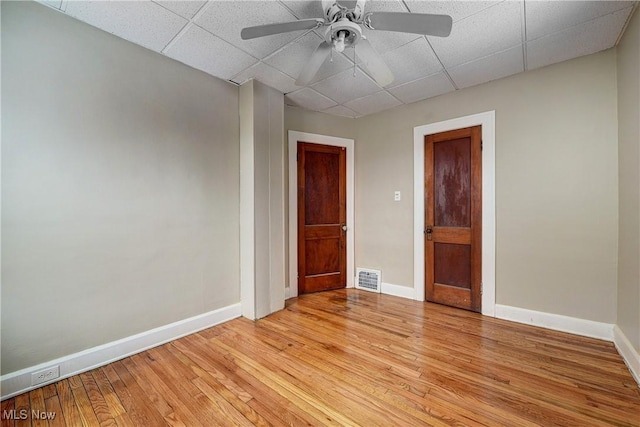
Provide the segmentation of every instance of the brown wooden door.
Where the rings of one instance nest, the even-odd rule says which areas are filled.
[[[299,142],[298,149],[298,293],[301,294],[346,287],[346,151],[344,147],[339,147]]]
[[[481,215],[482,211],[481,126],[477,126],[425,136],[425,284],[427,301],[435,302],[478,312],[481,310]]]

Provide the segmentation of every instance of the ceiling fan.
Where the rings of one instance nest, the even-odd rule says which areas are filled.
[[[323,18],[304,19],[292,22],[271,24],[243,28],[240,37],[244,40],[294,31],[310,30],[326,26],[324,41],[316,49],[296,80],[296,85],[305,86],[310,82],[332,51],[343,52],[345,48],[354,48],[356,55],[379,85],[384,87],[391,83],[394,78],[392,73],[379,54],[375,51],[362,32],[362,26],[371,30],[391,31],[433,36],[446,37],[450,34],[452,26],[452,18],[446,15],[394,12],[364,12],[366,0],[360,0],[340,3],[335,0],[322,0]]]

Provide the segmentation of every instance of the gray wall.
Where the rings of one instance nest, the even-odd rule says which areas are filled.
[[[283,128],[284,104],[283,94],[257,81],[252,80],[240,86],[241,192],[241,297],[244,316],[252,319],[261,318],[284,307],[285,273],[285,249],[284,160],[285,156]]]
[[[34,3],[2,1],[2,347],[1,354],[3,374],[239,302],[239,149],[238,88]]]
[[[608,323],[616,321],[618,206],[616,61],[615,50],[602,52],[357,119],[353,122],[356,142],[356,267],[381,267],[384,282],[413,287],[413,127],[490,110],[496,110],[496,180],[497,240],[496,281],[497,303]],[[287,129],[353,137],[351,133],[322,114],[302,113],[286,108],[285,125]],[[402,202],[393,202],[394,189],[402,191]]]
[[[618,301],[617,324],[638,352],[640,352],[640,14],[637,10],[618,48],[617,62],[618,70],[619,171],[619,228]]]

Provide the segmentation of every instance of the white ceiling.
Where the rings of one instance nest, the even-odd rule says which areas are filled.
[[[381,87],[357,64],[354,68],[353,49],[346,49],[343,54],[333,53],[332,63],[328,59],[307,87],[296,86],[295,81],[302,68],[322,39],[323,29],[282,34],[244,41],[239,37],[242,27],[323,17],[319,1],[226,1],[220,0],[198,1],[114,1],[40,1],[82,21],[217,77],[239,84],[253,78],[283,92],[288,105],[350,117],[359,117],[442,94],[603,50],[616,45],[637,3],[633,1],[459,1],[369,0],[364,10],[449,14],[454,20],[452,33],[447,39],[364,29],[372,46],[380,53],[396,77],[387,87]]]

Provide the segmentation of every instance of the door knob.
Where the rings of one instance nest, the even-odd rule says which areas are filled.
[[[425,232],[428,242],[432,240],[433,227],[430,225],[426,227]]]
[[[348,228],[344,223],[341,228],[342,228],[343,231],[347,231],[348,229]]]

